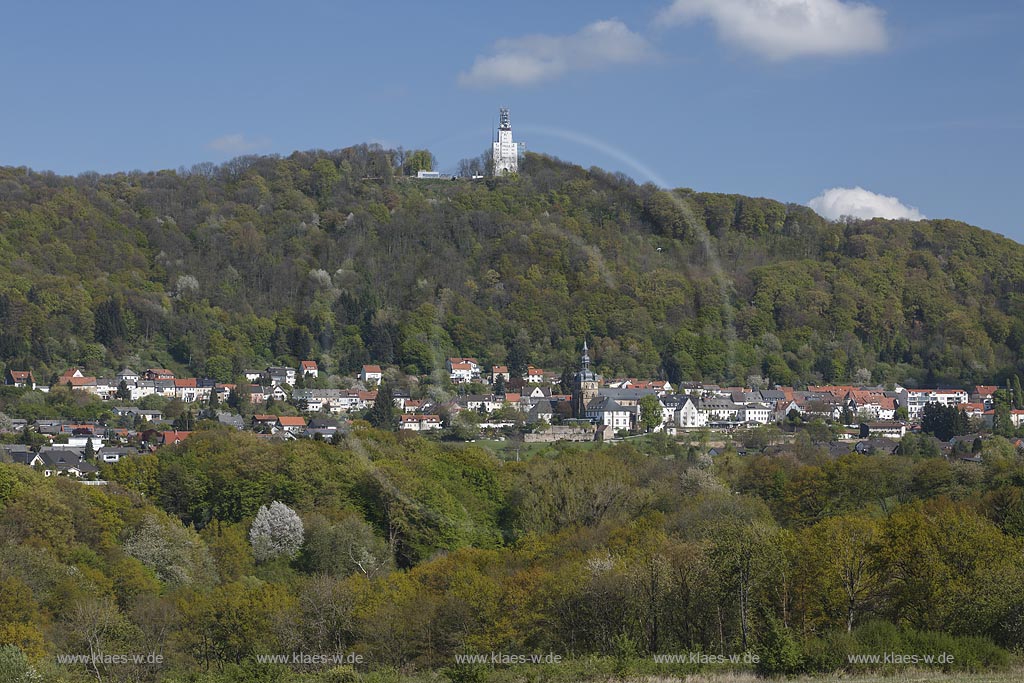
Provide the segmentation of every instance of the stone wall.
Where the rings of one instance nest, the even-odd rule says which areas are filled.
[[[592,426],[587,427],[559,425],[555,425],[542,432],[534,433],[529,433],[524,435],[524,442],[529,443],[549,443],[560,441],[591,442],[598,439],[597,430]]]

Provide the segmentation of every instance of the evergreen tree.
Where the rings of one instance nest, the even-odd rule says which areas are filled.
[[[121,380],[118,385],[115,395],[116,398],[120,400],[130,400],[131,396],[130,388],[129,389],[125,380]]]
[[[1012,397],[1013,407],[1016,409],[1020,409],[1024,408],[1024,391],[1022,391],[1020,379],[1018,375],[1014,375],[1012,382],[1013,382],[1012,389]]]
[[[575,374],[572,368],[568,365],[566,365],[561,373],[559,383],[563,394],[571,394],[573,389]]]
[[[1015,431],[1012,420],[1010,407],[1005,403],[999,403],[994,407],[993,424],[993,433],[997,435],[1009,438],[1013,436]]]
[[[506,362],[511,377],[522,377],[526,373],[529,362],[528,341],[522,333],[515,336],[509,341]]]
[[[503,375],[499,374],[494,384],[494,395],[504,395],[506,392],[506,383]]]
[[[394,430],[396,421],[395,414],[395,408],[389,383],[384,382],[379,387],[374,402],[366,416],[367,421],[376,428],[387,430]]]

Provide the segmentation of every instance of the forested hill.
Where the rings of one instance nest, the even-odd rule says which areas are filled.
[[[751,374],[781,384],[857,380],[944,383],[996,382],[1024,367],[1024,246],[954,220],[827,222],[806,207],[732,195],[663,190],[595,169],[587,170],[545,157],[528,154],[518,178],[427,182],[400,176],[393,152],[363,145],[338,151],[236,159],[220,166],[200,165],[189,170],[64,177],[17,168],[0,168],[0,359],[9,368],[34,369],[41,382],[77,363],[95,372],[154,365],[230,381],[246,368],[313,357],[332,373],[350,373],[369,360],[424,374],[440,366],[447,355],[476,356],[485,365],[505,362],[509,355],[558,372],[571,363],[584,334],[590,338],[598,370],[606,374],[743,383]]]

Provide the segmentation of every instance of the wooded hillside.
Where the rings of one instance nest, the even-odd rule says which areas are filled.
[[[296,153],[286,158],[251,157],[179,171],[62,177],[20,168],[0,168],[0,361],[12,368],[32,368],[42,382],[76,363],[98,373],[130,363],[230,381],[246,368],[313,357],[331,373],[349,373],[369,360],[427,374],[452,355],[478,357],[484,365],[505,362],[512,347],[529,362],[558,371],[574,362],[579,341],[588,334],[601,373],[734,383],[756,375],[776,384],[855,381],[919,383],[997,383],[1024,368],[1024,248],[1010,240],[952,220],[827,222],[806,207],[732,195],[662,190],[595,169],[587,170],[542,156],[527,155],[518,178],[421,182],[398,174],[394,152],[364,145],[338,151]]]

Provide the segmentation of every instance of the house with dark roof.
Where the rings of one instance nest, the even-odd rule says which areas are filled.
[[[38,455],[42,462],[41,466],[44,476],[48,477],[55,476],[68,476],[77,478],[98,474],[98,468],[85,460],[83,454],[79,451],[68,449],[42,449]]]
[[[601,425],[608,426],[616,432],[623,430],[629,430],[635,428],[634,421],[637,411],[630,409],[637,406],[623,406],[610,395],[599,395],[588,403],[585,409],[585,417]],[[611,390],[615,391],[631,391],[629,390]]]
[[[36,389],[36,383],[32,371],[8,370],[5,374],[5,384],[9,386]]]
[[[245,420],[239,415],[222,411],[218,411],[216,415],[217,416],[217,420],[220,424],[234,428],[238,430],[245,430]]]
[[[0,462],[11,464],[19,464],[29,466],[34,466],[38,464],[42,464],[42,460],[29,446],[22,444],[2,444],[0,447]]]
[[[96,453],[96,457],[99,462],[108,463],[114,463],[118,462],[123,458],[138,454],[137,450],[133,448],[123,447],[102,447]]]

